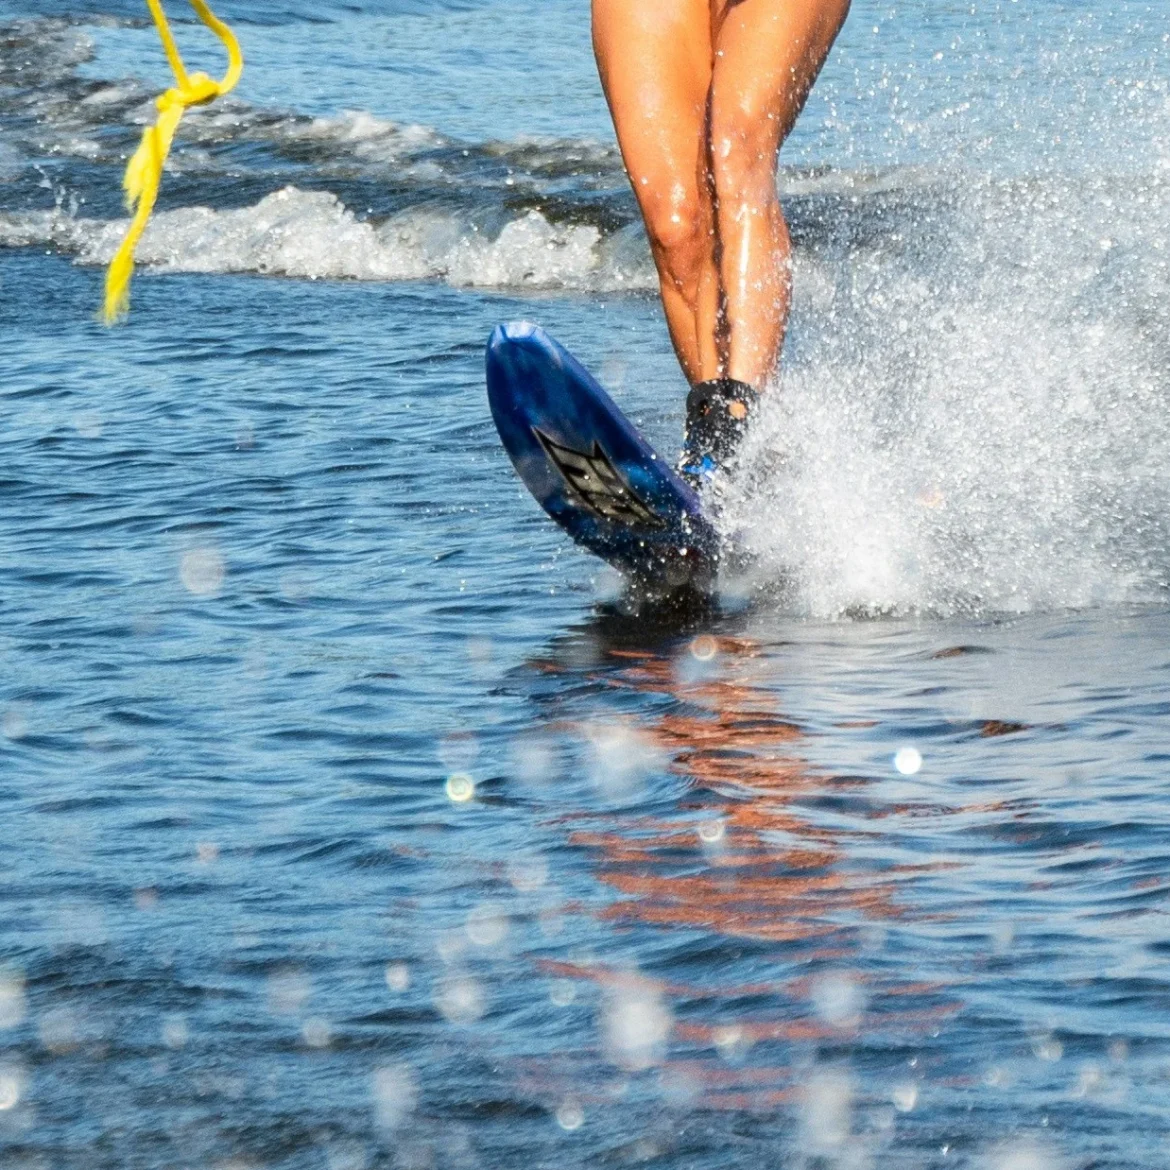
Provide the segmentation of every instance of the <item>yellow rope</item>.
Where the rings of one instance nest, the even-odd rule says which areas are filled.
[[[238,42],[232,31],[214,15],[204,0],[191,0],[191,4],[202,21],[221,39],[228,53],[228,68],[219,82],[201,72],[188,75],[159,0],[147,0],[177,84],[157,98],[158,120],[144,131],[140,144],[128,163],[123,182],[127,208],[133,212],[131,224],[123,241],[107,268],[102,320],[111,326],[129,312],[129,284],[133,272],[134,252],[152,211],[157,197],[163,166],[182,115],[189,106],[206,103],[228,92],[236,85],[242,72],[243,62]]]

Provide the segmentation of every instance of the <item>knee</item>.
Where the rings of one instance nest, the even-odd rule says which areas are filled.
[[[747,204],[759,208],[765,207],[776,198],[775,179],[778,148],[776,131],[768,114],[753,118],[749,113],[742,117],[713,120],[711,131],[711,171],[718,202],[723,207],[736,204]]]
[[[646,201],[643,207],[644,218],[652,252],[661,272],[670,279],[685,297],[697,289],[704,263],[710,256],[712,245],[709,215],[696,192],[685,191],[680,188],[665,196]]]

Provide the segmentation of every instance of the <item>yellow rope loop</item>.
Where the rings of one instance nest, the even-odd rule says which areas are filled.
[[[128,163],[123,182],[127,208],[134,213],[127,233],[107,269],[102,319],[109,326],[121,319],[129,312],[129,284],[133,273],[134,253],[155,204],[164,164],[183,113],[188,107],[206,103],[230,91],[238,82],[243,66],[242,55],[235,34],[212,13],[204,0],[191,0],[192,5],[203,22],[221,39],[228,53],[228,68],[219,82],[202,72],[188,75],[159,0],[147,0],[176,82],[157,99],[158,117],[154,125],[145,129],[138,147]]]

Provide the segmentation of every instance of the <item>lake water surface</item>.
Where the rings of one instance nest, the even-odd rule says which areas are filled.
[[[653,294],[653,274],[594,75],[585,0],[223,1],[249,61],[238,94],[184,121],[124,328],[96,326],[101,267],[120,237],[120,168],[168,74],[136,0],[21,0],[0,9],[0,1164],[22,1170],[339,1170],[562,1167],[1165,1170],[1170,1139],[1170,3],[859,1],[782,161],[780,185],[797,244],[795,311],[784,373],[726,509],[756,563],[707,610],[644,606],[543,517],[516,478],[494,434],[483,389],[483,344],[496,321],[533,318],[578,352],[664,451],[678,444],[685,395]],[[219,72],[219,48],[198,26],[176,26],[191,66]]]

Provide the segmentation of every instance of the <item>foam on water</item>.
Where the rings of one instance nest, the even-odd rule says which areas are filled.
[[[590,225],[554,225],[536,210],[511,218],[495,231],[483,229],[470,217],[437,209],[411,208],[377,225],[359,219],[333,194],[286,187],[245,208],[218,210],[198,206],[158,213],[148,227],[137,250],[138,263],[176,271],[215,273],[250,273],[287,277],[374,280],[440,279],[457,286],[563,288],[593,291],[652,288],[649,260],[633,233],[619,233],[603,241],[599,229]],[[0,214],[0,246],[47,244],[75,253],[83,264],[106,264],[125,234],[127,222],[92,220],[58,211]]]

